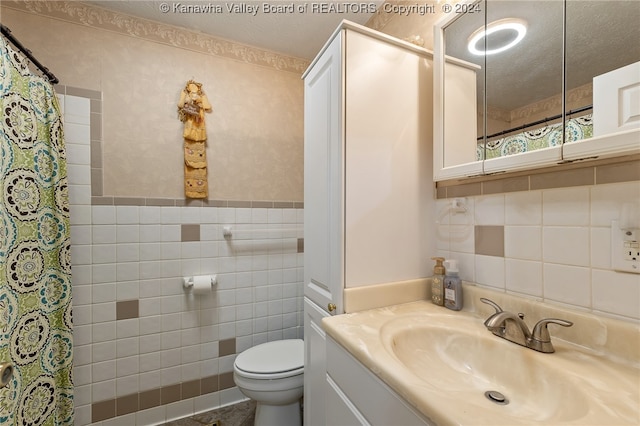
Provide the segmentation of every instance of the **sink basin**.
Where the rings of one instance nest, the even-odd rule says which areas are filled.
[[[420,379],[442,392],[450,392],[458,400],[499,412],[505,423],[513,423],[514,419],[530,421],[570,421],[584,416],[588,411],[587,397],[572,379],[571,375],[556,368],[550,363],[549,354],[542,354],[506,341],[497,337],[467,318],[409,316],[390,321],[381,328],[381,336],[384,346],[403,366]],[[507,404],[502,404],[485,396],[486,391],[496,391],[506,399]]]
[[[540,353],[495,336],[482,325],[485,317],[466,311],[452,312],[425,301],[408,303],[347,314],[323,319],[323,326],[328,336],[348,350],[353,356],[425,417],[427,424],[503,425],[640,425],[640,366],[636,355],[640,337],[637,327],[605,328],[601,319],[584,315],[571,317],[575,325],[569,330],[604,342],[613,339],[622,346],[628,346],[628,351],[606,352],[558,338],[555,329],[550,327],[555,353]],[[485,396],[486,391],[496,391],[509,401],[503,406]],[[564,311],[554,316],[566,317]],[[534,314],[531,318],[541,318],[541,314]]]

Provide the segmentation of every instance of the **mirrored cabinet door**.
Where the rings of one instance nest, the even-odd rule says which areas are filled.
[[[438,124],[434,125],[435,139],[441,142],[434,145],[434,173],[437,179],[443,179],[482,174],[482,161],[484,150],[483,140],[484,132],[484,57],[463,54],[467,48],[466,29],[484,26],[484,16],[481,12],[482,2],[469,5],[477,8],[477,12],[452,15],[456,19],[451,19],[436,32],[434,39],[434,56],[447,58],[436,64],[434,71],[434,98],[436,102],[434,106],[434,119]]]
[[[488,0],[485,7],[486,25],[486,48],[477,54],[483,53],[486,59],[486,122],[487,132],[484,169],[486,173],[504,171],[560,161],[562,140],[563,58],[563,6],[561,1],[512,1]]]
[[[628,154],[640,151],[640,43],[640,1],[577,1],[566,1],[566,41],[565,144],[562,157],[567,160]]]
[[[567,0],[530,1],[524,0],[478,0],[458,3],[451,13],[435,25],[434,41],[434,179],[438,180],[529,169],[585,159],[620,156],[640,153],[640,26],[640,1],[595,0],[591,1]]]

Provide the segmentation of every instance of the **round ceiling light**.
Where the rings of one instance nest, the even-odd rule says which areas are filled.
[[[499,53],[507,50],[518,44],[525,37],[527,30],[526,21],[511,18],[490,22],[485,28],[484,26],[475,31],[468,39],[468,51],[475,55],[490,55]],[[490,46],[478,48],[478,42],[491,35],[502,31],[509,32],[515,32],[515,37],[508,37],[506,41],[501,37],[497,46]]]

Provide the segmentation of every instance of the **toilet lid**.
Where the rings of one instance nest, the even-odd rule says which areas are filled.
[[[264,343],[248,349],[238,355],[235,361],[235,366],[239,369],[251,373],[266,374],[286,372],[298,369],[304,366],[304,345],[303,340],[297,339],[291,339]]]

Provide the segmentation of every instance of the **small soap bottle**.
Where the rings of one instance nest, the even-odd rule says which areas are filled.
[[[458,311],[461,310],[463,301],[462,292],[462,283],[458,273],[457,260],[448,260],[445,262],[446,268],[446,274],[444,280],[444,306],[449,309]]]
[[[444,287],[445,269],[443,264],[444,258],[440,257],[434,257],[431,259],[436,261],[433,272],[431,288],[431,295],[432,303],[439,306],[444,306]]]

